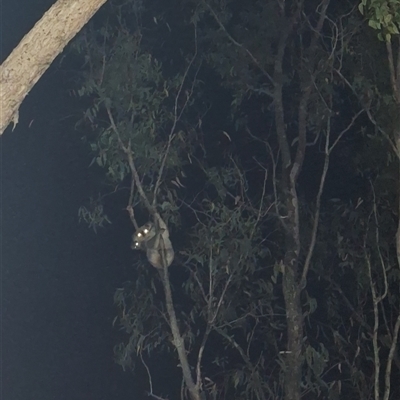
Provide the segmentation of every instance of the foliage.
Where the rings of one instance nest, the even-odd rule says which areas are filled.
[[[90,199],[90,204],[89,208],[85,207],[86,206],[81,206],[78,211],[79,221],[83,221],[89,225],[89,228],[93,228],[94,232],[97,232],[97,229],[104,226],[104,223],[112,223],[108,217],[104,212],[104,208],[100,198],[96,202],[94,199]]]
[[[384,40],[390,42],[392,35],[400,35],[400,0],[361,0],[359,7],[360,13],[368,15],[368,22],[369,26],[376,30],[380,31],[378,34],[378,38],[383,41]]]
[[[297,2],[261,2],[219,1],[199,2],[186,1],[157,3],[157,17],[139,2],[110,5],[115,21],[98,30],[86,30],[75,44],[76,51],[85,56],[85,72],[76,92],[90,103],[81,122],[92,129],[86,136],[94,156],[92,161],[103,169],[114,190],[99,197],[100,201],[127,187],[127,209],[133,225],[151,205],[165,218],[171,228],[176,260],[166,277],[149,268],[143,256],[135,264],[135,279],[116,291],[114,300],[118,308],[117,324],[127,336],[116,348],[116,360],[125,368],[135,369],[141,363],[149,376],[150,396],[157,396],[148,364],[149,358],[176,355],[185,376],[183,359],[189,364],[192,383],[186,377],[182,398],[239,399],[311,399],[368,398],[377,385],[375,379],[380,362],[385,365],[395,337],[395,321],[399,311],[398,289],[400,280],[393,237],[396,233],[398,193],[398,158],[389,153],[387,137],[376,133],[389,128],[396,109],[385,72],[373,61],[381,51],[378,42],[362,26],[359,14],[342,6],[328,8],[328,1],[302,6]],[[101,201],[79,212],[81,217],[96,227],[106,220]],[[378,21],[396,2],[361,2],[360,11],[373,10]],[[174,332],[167,295],[170,285],[179,333]],[[378,22],[393,36],[397,16]],[[395,357],[392,374],[394,380],[399,376],[400,368]],[[358,187],[350,186],[351,178],[363,183]],[[384,349],[377,355],[376,338]],[[182,381],[177,380],[174,389],[178,392]],[[398,395],[397,389],[391,390],[392,399]],[[185,356],[178,352],[183,345]]]

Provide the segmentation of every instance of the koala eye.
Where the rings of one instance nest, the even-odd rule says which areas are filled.
[[[144,230],[145,235],[146,234],[150,231],[146,228]]]
[[[142,233],[138,232],[140,233],[137,233],[138,238],[139,237],[142,237]]]

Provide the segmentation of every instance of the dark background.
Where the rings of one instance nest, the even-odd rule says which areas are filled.
[[[144,398],[145,381],[123,370],[113,361],[113,347],[117,342],[117,329],[111,325],[117,311],[113,303],[114,290],[132,277],[130,269],[132,253],[129,249],[129,235],[122,234],[118,221],[96,235],[78,220],[78,208],[99,191],[100,172],[88,167],[92,158],[73,125],[80,116],[77,101],[68,95],[68,69],[58,58],[26,98],[20,109],[20,121],[13,133],[9,127],[0,139],[1,153],[1,282],[2,300],[1,307],[2,361],[1,398],[5,400],[67,400],[137,399]],[[1,62],[12,50],[55,0],[6,0],[1,2]],[[126,217],[121,209],[121,222]]]

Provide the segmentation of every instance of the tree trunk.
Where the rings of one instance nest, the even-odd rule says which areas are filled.
[[[303,321],[300,294],[300,290],[298,286],[297,271],[297,256],[294,251],[288,251],[285,256],[285,261],[283,279],[283,291],[286,311],[287,333],[288,337],[287,342],[286,367],[285,378],[285,400],[300,400],[301,396],[301,369],[302,365]]]
[[[25,97],[57,56],[69,42],[107,0],[58,0],[42,17],[22,40],[0,67],[0,136],[8,126],[12,120],[15,126],[18,121],[18,109]]]

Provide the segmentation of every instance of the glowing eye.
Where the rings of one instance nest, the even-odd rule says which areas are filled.
[[[146,228],[144,230],[145,235],[146,234],[150,231]]]
[[[139,237],[143,236],[141,235],[143,234],[139,232],[137,235]]]

